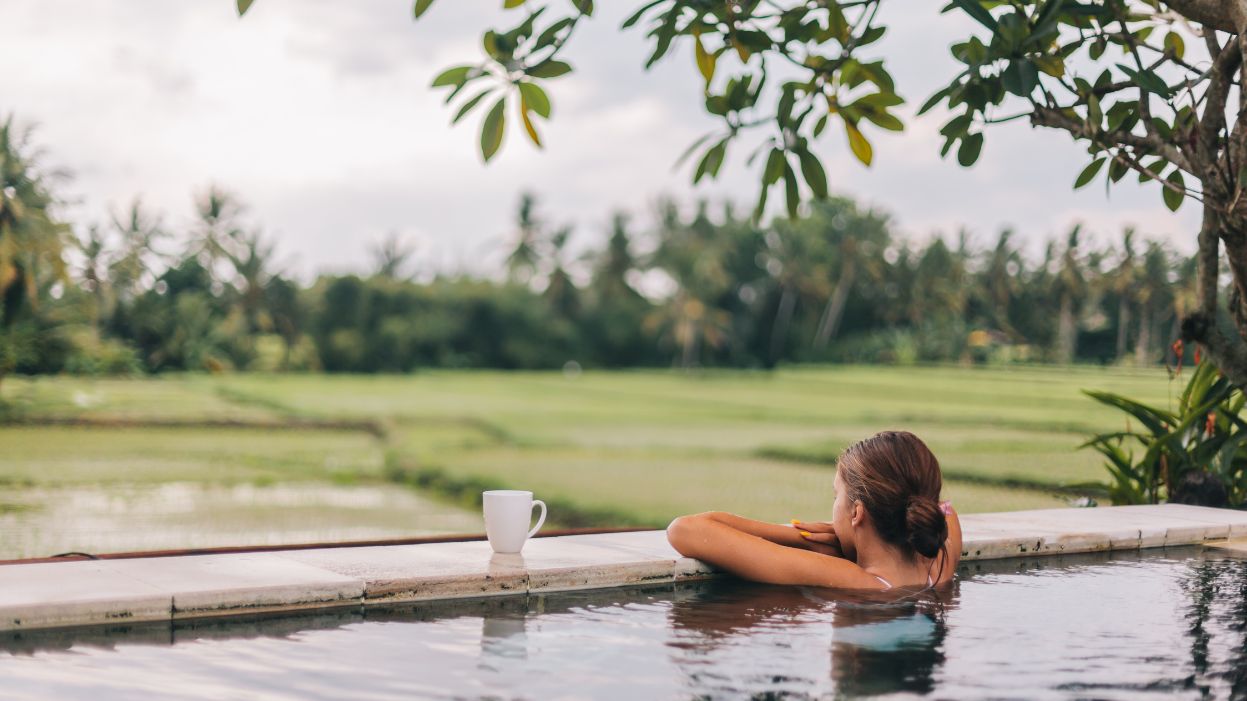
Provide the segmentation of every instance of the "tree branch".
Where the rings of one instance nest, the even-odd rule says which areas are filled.
[[[1201,311],[1184,318],[1181,324],[1181,336],[1184,342],[1198,342],[1208,351],[1208,355],[1212,361],[1234,385],[1247,388],[1247,345],[1240,339],[1232,339],[1215,326],[1215,317]]]
[[[1197,267],[1197,277],[1198,311],[1210,318],[1215,320],[1217,312],[1219,264],[1219,215],[1212,207],[1204,206],[1201,229],[1198,238]]]
[[[1210,28],[1231,33],[1238,33],[1247,27],[1247,4],[1240,0],[1165,0],[1165,4],[1184,17]]]
[[[1085,121],[1072,117],[1060,110],[1036,105],[1031,120],[1033,125],[1063,129],[1067,131],[1077,138],[1108,145],[1104,142],[1110,142],[1115,145],[1126,146],[1141,150],[1151,151],[1177,165],[1181,168],[1199,177],[1186,156],[1171,144],[1154,135],[1140,135],[1121,130],[1105,131],[1097,129]]]
[[[1201,117],[1196,152],[1196,157],[1205,172],[1195,173],[1204,184],[1205,191],[1216,193],[1223,189],[1224,184],[1215,182],[1216,178],[1215,167],[1221,142],[1221,133],[1226,124],[1225,108],[1227,100],[1242,58],[1237,41],[1229,41],[1216,56],[1209,74],[1210,85],[1205,94],[1206,103]]]

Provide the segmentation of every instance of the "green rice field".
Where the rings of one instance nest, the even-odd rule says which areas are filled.
[[[1164,370],[1069,367],[975,368],[957,366],[910,368],[841,366],[786,369],[768,373],[638,371],[563,373],[431,372],[405,376],[258,375],[172,376],[146,379],[8,378],[0,388],[0,486],[0,557],[48,555],[48,550],[150,546],[150,539],[126,539],[126,530],[150,530],[150,512],[162,512],[159,494],[176,484],[184,508],[165,516],[160,546],[278,542],[301,538],[336,539],[479,530],[474,493],[487,487],[531,489],[551,504],[551,521],[565,525],[661,525],[682,513],[719,508],[774,521],[824,518],[831,504],[834,458],[845,445],[882,429],[908,429],[925,439],[942,462],[946,493],[963,512],[1059,507],[1105,475],[1096,454],[1076,448],[1090,432],[1124,427],[1124,417],[1086,398],[1081,389],[1109,390],[1162,406],[1173,402],[1181,382],[1170,382]],[[134,509],[78,509],[101,522],[83,529],[64,504],[92,496],[130,500]],[[228,512],[231,528],[212,528]]]

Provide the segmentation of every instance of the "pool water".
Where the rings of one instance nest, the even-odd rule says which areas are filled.
[[[293,616],[10,633],[0,638],[0,695],[7,699],[410,699],[507,698],[543,699],[834,698],[872,696],[962,698],[1247,698],[1247,560],[1227,559],[1213,551],[1184,549],[1144,553],[968,563],[952,586],[940,592],[870,595],[724,581],[374,608],[351,608]]]

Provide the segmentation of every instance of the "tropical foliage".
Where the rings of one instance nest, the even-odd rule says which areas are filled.
[[[9,283],[0,338],[8,371],[110,373],[245,369],[403,372],[432,367],[546,368],[551,367],[713,366],[770,367],[783,362],[1084,361],[1156,364],[1163,360],[1195,281],[1192,266],[1160,243],[1131,234],[1120,249],[1089,248],[1078,228],[1050,244],[1041,258],[1024,254],[1008,230],[981,248],[964,231],[951,241],[937,235],[921,245],[898,235],[886,213],[834,195],[814,204],[802,215],[761,225],[726,206],[717,214],[703,204],[690,212],[669,201],[660,205],[650,225],[638,227],[627,213],[610,214],[600,249],[553,219],[530,193],[522,196],[497,278],[476,278],[426,269],[415,247],[393,232],[369,247],[374,268],[367,275],[323,275],[306,284],[281,269],[274,246],[235,195],[213,186],[193,198],[190,218],[177,226],[136,199],[104,222],[73,226],[57,217],[51,187],[23,151],[9,145],[4,228]]]
[[[1115,504],[1157,503],[1162,500],[1211,506],[1240,505],[1247,501],[1247,423],[1240,417],[1246,397],[1208,362],[1201,362],[1194,371],[1174,411],[1146,405],[1112,393],[1088,391],[1088,395],[1100,402],[1121,410],[1138,423],[1140,427],[1096,435],[1085,444],[1103,454],[1111,477],[1110,494]]]

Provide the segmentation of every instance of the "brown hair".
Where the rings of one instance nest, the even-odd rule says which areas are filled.
[[[851,445],[838,457],[837,466],[846,488],[846,496],[853,501],[861,501],[881,537],[911,557],[914,552],[932,559],[944,549],[948,533],[947,521],[938,504],[942,486],[942,478],[938,461],[924,443],[912,433],[901,431],[885,431]]]

